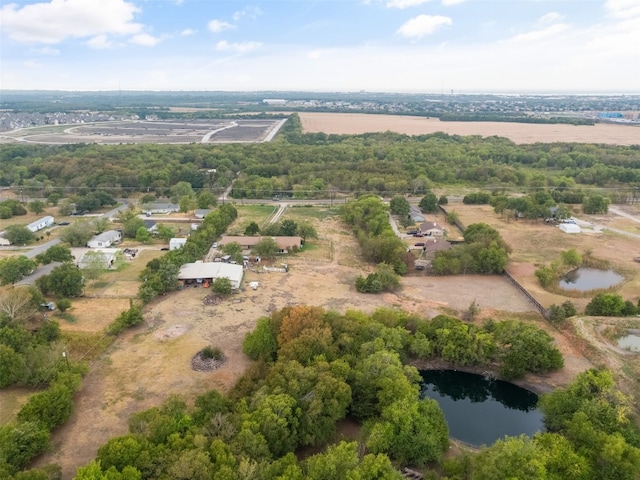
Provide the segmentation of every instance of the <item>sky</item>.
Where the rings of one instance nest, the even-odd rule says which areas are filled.
[[[0,89],[37,90],[274,91],[453,93],[505,92],[640,93],[640,0],[297,0],[293,1],[191,0],[0,0]]]

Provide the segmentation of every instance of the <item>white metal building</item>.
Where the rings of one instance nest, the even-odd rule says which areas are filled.
[[[120,231],[116,230],[109,230],[97,235],[90,240],[86,245],[90,248],[107,248],[116,243],[120,242],[122,239],[122,235]]]
[[[560,230],[564,232],[565,233],[574,234],[581,233],[581,229],[578,225],[571,223],[563,223],[559,225]]]
[[[171,250],[175,250],[180,248],[186,244],[187,240],[187,238],[171,238],[169,244],[169,249]]]
[[[220,262],[198,262],[196,263],[188,263],[181,266],[178,275],[178,279],[184,283],[188,281],[195,281],[199,283],[210,283],[218,278],[225,277],[230,280],[233,289],[239,289],[244,274],[243,267],[239,265]]]

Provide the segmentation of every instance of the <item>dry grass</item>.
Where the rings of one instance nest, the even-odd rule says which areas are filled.
[[[533,124],[498,122],[441,122],[436,118],[367,114],[300,112],[299,114],[304,132],[323,132],[329,134],[355,134],[390,131],[412,135],[416,135],[442,132],[453,135],[479,135],[483,137],[496,136],[506,137],[518,144],[563,142],[596,143],[627,145],[639,144],[640,127],[608,124],[597,124],[593,126],[579,126],[556,124]]]
[[[0,425],[2,425],[13,420],[20,409],[26,402],[31,394],[35,392],[34,389],[23,387],[9,387],[11,388],[0,389]]]

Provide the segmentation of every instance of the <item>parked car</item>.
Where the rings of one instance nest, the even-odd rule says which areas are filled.
[[[425,270],[425,266],[423,265],[415,265],[415,270],[419,270],[420,271]]]
[[[59,226],[63,226],[70,225],[70,222],[66,221],[62,221],[57,223]]]
[[[406,233],[409,235],[414,235],[418,233],[421,233],[417,230],[408,230]]]
[[[417,238],[424,237],[424,234],[420,233],[416,233],[412,235],[414,236],[412,237],[419,237]]]
[[[414,246],[419,247],[424,247],[425,245],[425,243],[423,242],[418,242],[414,244]]]

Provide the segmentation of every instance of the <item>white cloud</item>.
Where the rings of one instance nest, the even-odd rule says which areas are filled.
[[[185,29],[179,34],[182,36],[190,36],[195,34],[196,32],[195,30],[188,28],[186,29]]]
[[[60,54],[60,50],[50,47],[41,47],[43,48],[32,49],[33,52],[36,53],[43,55],[56,56]]]
[[[132,3],[125,0],[52,0],[48,2],[44,2],[25,5],[20,8],[16,3],[7,4],[0,9],[0,18],[2,18],[2,29],[8,33],[9,37],[18,42],[55,44],[69,37],[81,38],[107,34],[116,35],[126,35],[135,34],[141,31],[142,25],[134,22],[134,15],[140,12],[139,8]]]
[[[160,39],[151,35],[144,33],[143,33],[132,36],[129,41],[130,43],[142,46],[154,46],[161,41]]]
[[[40,66],[38,63],[33,60],[27,60],[22,63],[23,65],[24,66],[28,68],[39,68]]]
[[[640,16],[640,2],[637,0],[608,0],[605,4],[605,9],[609,11],[609,17],[622,19],[631,18]]]
[[[538,21],[540,23],[552,23],[560,21],[564,19],[564,15],[561,14],[557,12],[549,12],[541,17]]]
[[[239,21],[243,17],[247,16],[249,18],[254,20],[264,13],[259,7],[248,6],[243,9],[235,12],[232,17],[235,22]]]
[[[467,0],[442,0],[442,4],[445,6],[450,6],[462,3],[463,3]]]
[[[104,34],[95,36],[86,42],[87,46],[94,49],[108,49],[113,47],[114,43],[110,40],[108,36]]]
[[[225,41],[219,41],[215,46],[216,51],[229,51],[237,53],[247,53],[258,49],[262,47],[262,43],[258,42],[231,43]]]
[[[219,33],[225,30],[231,29],[235,28],[235,26],[227,22],[220,20],[214,19],[209,22],[208,25],[209,30],[214,33]]]
[[[569,28],[568,24],[561,23],[557,23],[546,28],[532,31],[516,35],[511,40],[515,42],[537,42],[549,39],[555,37],[561,33],[566,32]]]
[[[421,5],[430,1],[431,0],[389,0],[386,4],[386,8],[394,8],[403,9],[417,6]]]
[[[411,19],[405,23],[398,29],[397,33],[405,37],[412,38],[418,38],[435,33],[439,29],[444,26],[452,25],[452,18],[438,15],[434,16],[430,15],[420,15]]]

